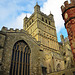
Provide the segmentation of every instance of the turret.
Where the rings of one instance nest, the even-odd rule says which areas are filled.
[[[34,12],[39,12],[40,10],[40,6],[38,4],[37,2],[34,8]]]
[[[74,62],[75,60],[75,0],[70,0],[71,2],[69,5],[68,1],[66,1],[64,2],[64,6],[61,6],[62,14],[62,16],[65,22],[65,27],[67,30],[68,36],[70,43],[72,51],[74,58]]]
[[[28,19],[27,14],[26,16],[23,20],[23,29],[26,29],[26,23]]]

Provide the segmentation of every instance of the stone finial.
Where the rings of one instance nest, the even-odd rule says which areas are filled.
[[[34,8],[34,12],[40,12],[40,7],[37,2]]]
[[[36,2],[36,5],[38,5],[38,2]]]
[[[3,26],[1,30],[1,31],[5,32],[9,29],[8,28]]]
[[[53,18],[53,13],[52,15],[51,10],[49,16],[51,18]]]

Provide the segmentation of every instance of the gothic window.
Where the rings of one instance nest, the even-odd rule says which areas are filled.
[[[31,54],[29,46],[22,40],[20,41],[19,41],[16,43],[15,44],[12,51],[12,55],[11,64],[10,71],[10,75],[30,75],[30,52]]]
[[[47,23],[47,20],[44,21]]]
[[[66,65],[66,60],[64,62]]]
[[[44,18],[42,18],[42,21],[44,21]]]
[[[49,20],[49,24],[50,26],[50,22]]]

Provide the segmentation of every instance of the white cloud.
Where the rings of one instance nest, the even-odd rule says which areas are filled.
[[[36,0],[11,0],[13,1],[9,0],[0,0],[0,28],[1,30],[2,26],[5,26],[9,28],[13,28],[16,29],[14,28],[22,29],[23,27],[23,19],[26,15],[26,12],[29,17],[33,11],[34,7],[35,3],[36,5]],[[50,10],[53,15],[54,15],[55,23],[58,35],[61,31],[61,30],[64,26],[64,22],[62,18],[61,12],[61,8],[60,8],[62,4],[63,4],[65,0],[37,0],[39,5],[43,7],[41,7],[42,12],[43,12],[48,15],[50,12]]]
[[[51,10],[51,12],[54,16],[55,22],[57,33],[61,30],[61,27],[62,29],[64,27],[64,23],[61,13],[62,15],[61,11],[61,7],[60,9],[61,5],[63,5],[64,1],[67,1],[65,0],[47,0],[47,3],[46,1],[41,9],[44,13],[48,15],[50,12]]]
[[[18,16],[15,20],[16,21],[9,22],[8,25],[9,28],[19,29],[23,29],[23,20],[26,15],[27,15],[27,17],[31,16],[31,14],[29,13],[22,13],[22,14]]]

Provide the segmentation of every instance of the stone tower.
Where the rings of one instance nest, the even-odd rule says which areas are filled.
[[[75,0],[70,0],[71,2],[69,5],[68,1],[66,1],[64,2],[64,6],[61,6],[62,14],[63,18],[65,22],[65,28],[66,28],[68,33],[68,37],[70,42],[71,47],[74,59],[75,62]]]
[[[48,49],[46,48],[54,49],[55,52],[57,50],[58,52],[59,48],[57,40],[56,29],[55,27],[53,15],[51,13],[48,15],[47,15],[40,11],[40,7],[37,2],[34,8],[34,12],[29,18],[25,17],[24,20],[23,29],[25,30],[35,38],[36,40],[41,42],[41,47],[42,51],[44,47],[45,48]],[[53,43],[54,45],[55,46],[52,45]]]
[[[24,20],[23,29],[28,32],[28,33],[32,35],[32,37],[34,37],[38,42],[39,40],[41,44],[40,45],[40,55],[42,55],[41,58],[41,66],[46,67],[47,67],[47,72],[49,73],[51,69],[51,72],[55,72],[53,71],[58,69],[56,67],[57,65],[57,64],[52,62],[57,61],[54,59],[58,59],[54,57],[57,56],[59,53],[60,55],[59,45],[57,40],[56,29],[54,20],[53,15],[54,14],[49,13],[51,14],[47,15],[42,12],[41,12],[40,7],[37,2],[34,8],[34,12],[29,18],[25,17]],[[46,64],[47,63],[49,64]]]

